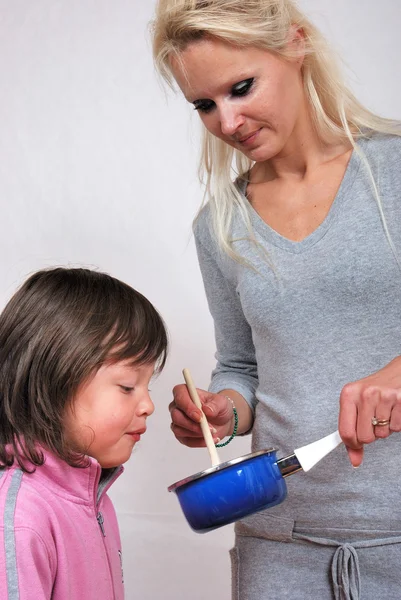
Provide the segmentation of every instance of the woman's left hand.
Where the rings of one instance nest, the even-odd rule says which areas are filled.
[[[369,444],[380,438],[387,438],[392,432],[401,432],[401,356],[394,359],[382,369],[371,375],[355,382],[347,384],[342,390],[340,396],[339,433],[347,449],[351,463],[356,467],[362,463],[364,444]],[[385,423],[374,425],[374,419]]]

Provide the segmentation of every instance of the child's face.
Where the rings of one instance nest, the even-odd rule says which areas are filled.
[[[74,443],[74,448],[96,459],[103,468],[110,468],[126,462],[130,457],[134,445],[146,430],[146,418],[154,412],[154,406],[149,395],[148,386],[154,371],[154,365],[131,365],[126,361],[109,365],[103,365],[89,381],[81,386],[67,411],[65,424],[67,436]]]

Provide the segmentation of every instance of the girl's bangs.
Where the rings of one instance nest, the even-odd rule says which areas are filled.
[[[121,310],[121,305],[116,320],[111,329],[113,333],[109,335],[104,344],[104,350],[105,362],[129,361],[134,365],[151,364],[155,363],[155,371],[160,372],[163,368],[167,359],[168,342],[167,333],[163,320],[151,304],[147,302],[138,306],[130,303],[125,311]]]

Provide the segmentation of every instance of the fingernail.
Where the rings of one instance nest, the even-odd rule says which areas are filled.
[[[194,411],[190,413],[190,418],[197,422],[200,422],[201,420],[201,416],[199,412],[198,411]]]
[[[356,470],[360,468],[360,464],[359,466],[353,466],[353,469]]]
[[[214,439],[214,441],[216,444],[220,443],[221,439],[218,437]]]
[[[211,433],[214,434],[218,433],[217,432],[217,430],[213,427],[210,425],[209,425]]]

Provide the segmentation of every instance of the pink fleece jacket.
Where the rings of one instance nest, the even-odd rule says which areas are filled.
[[[45,464],[31,474],[23,472],[15,466],[0,472],[0,599],[6,600],[122,600],[124,596],[120,537],[115,511],[106,491],[122,471],[122,467],[104,472],[96,461],[91,458],[89,468],[73,468],[52,454],[45,453]]]

